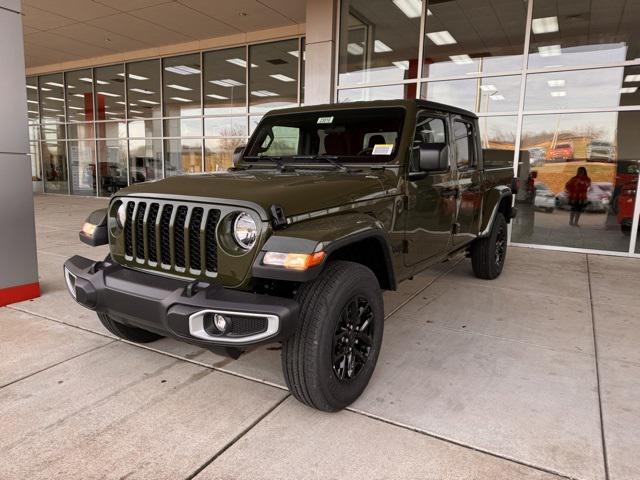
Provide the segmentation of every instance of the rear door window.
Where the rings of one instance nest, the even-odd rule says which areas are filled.
[[[457,119],[454,122],[454,135],[456,155],[456,164],[458,168],[462,170],[475,167],[476,166],[475,143],[475,138],[473,126],[471,123]]]

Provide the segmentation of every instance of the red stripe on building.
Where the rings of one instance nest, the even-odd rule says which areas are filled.
[[[23,301],[38,297],[40,296],[40,291],[39,282],[0,289],[0,307],[6,305]]]

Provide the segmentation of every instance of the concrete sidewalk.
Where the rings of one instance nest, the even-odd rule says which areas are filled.
[[[92,249],[78,242],[77,232],[85,215],[106,204],[106,200],[45,195],[35,197],[42,298],[0,309],[0,479],[102,478],[197,479],[349,478],[508,479],[523,478],[640,479],[640,382],[640,261],[633,259],[511,248],[503,275],[492,283],[474,278],[468,261],[438,265],[402,285],[400,291],[385,294],[386,323],[383,347],[374,377],[364,395],[348,410],[335,414],[321,413],[302,406],[287,393],[280,369],[280,352],[277,345],[254,350],[234,361],[167,338],[143,347],[117,340],[104,330],[93,313],[76,305],[67,292],[62,275],[62,261],[76,253],[100,260],[108,253],[105,247]]]

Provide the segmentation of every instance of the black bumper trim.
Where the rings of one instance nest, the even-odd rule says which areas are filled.
[[[111,262],[98,262],[79,256],[68,258],[64,265],[65,279],[68,271],[75,279],[75,300],[87,308],[106,314],[123,323],[207,348],[216,347],[242,348],[286,339],[294,332],[299,310],[298,303],[291,299],[228,289],[214,283],[203,281],[188,281],[130,269]],[[278,329],[269,336],[244,343],[239,337],[234,337],[232,342],[224,342],[224,336],[215,339],[207,340],[193,336],[189,330],[189,317],[200,310],[221,310],[235,312],[240,316],[244,313],[268,315],[275,315],[278,319]]]

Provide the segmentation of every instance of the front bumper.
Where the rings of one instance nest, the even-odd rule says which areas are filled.
[[[64,263],[64,275],[70,293],[78,303],[92,310],[109,315],[116,321],[217,351],[225,348],[239,350],[250,346],[284,340],[293,333],[298,316],[298,303],[291,299],[228,289],[214,283],[202,281],[189,281],[152,274],[123,267],[113,261],[98,262],[79,256],[73,256]],[[207,316],[216,313],[223,315],[230,321],[231,329],[226,333],[214,332],[206,326]]]

